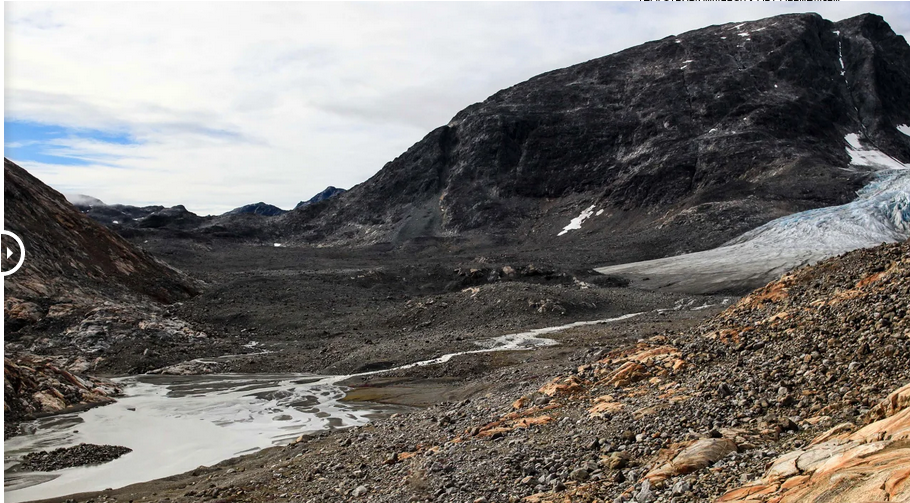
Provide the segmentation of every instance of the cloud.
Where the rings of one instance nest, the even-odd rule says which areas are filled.
[[[363,181],[434,128],[447,123],[460,109],[540,73],[595,58],[647,41],[710,25],[814,9],[833,21],[871,10],[882,14],[898,33],[910,35],[910,6],[906,3],[745,4],[603,3],[35,3],[6,4],[6,121],[51,125],[67,131],[52,138],[16,138],[14,142],[39,141],[45,157],[24,156],[23,166],[62,192],[90,194],[109,203],[184,205],[195,212],[218,213],[260,199],[287,209],[329,185],[348,187]],[[55,157],[79,159],[76,165],[52,162]]]

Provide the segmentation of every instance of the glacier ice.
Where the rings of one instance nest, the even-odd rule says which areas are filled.
[[[910,172],[904,164],[891,160],[903,166],[899,169],[885,169],[876,173],[872,182],[859,191],[855,200],[847,204],[805,211],[774,220],[711,250],[640,262],[597,268],[603,274],[628,276],[637,282],[648,277],[648,287],[666,287],[672,290],[705,293],[743,285],[755,286],[779,276],[791,269],[860,248],[875,246],[885,242],[898,242],[910,238]],[[869,162],[867,156],[860,161]]]

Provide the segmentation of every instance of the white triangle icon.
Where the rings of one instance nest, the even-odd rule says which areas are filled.
[[[6,248],[6,258],[9,259],[12,254],[12,252],[7,246]]]

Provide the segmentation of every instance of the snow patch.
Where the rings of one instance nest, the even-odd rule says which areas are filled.
[[[276,247],[280,247],[283,245],[280,243],[274,243],[274,245],[272,246]]]
[[[119,224],[120,222],[116,220],[113,220],[112,223],[115,224]]]
[[[721,38],[722,40],[726,40],[727,38],[726,36],[722,36]]]
[[[859,141],[859,135],[854,133],[850,133],[845,136],[845,141],[854,149],[862,149],[861,145]]]
[[[595,214],[595,216],[599,216],[603,214],[604,213],[604,209],[599,209]]]
[[[741,32],[743,33],[739,33],[738,36],[745,37],[749,37],[750,35],[750,33],[748,32]]]
[[[588,206],[588,208],[581,212],[579,216],[571,220],[569,224],[564,227],[562,231],[558,233],[558,236],[561,236],[567,233],[568,231],[581,229],[582,223],[587,219],[594,213],[595,205]]]
[[[694,60],[687,60],[682,63],[685,64],[686,64],[694,62]]]
[[[910,136],[910,126],[906,125],[901,125],[897,126],[898,131],[904,134],[905,135]]]
[[[866,149],[861,144],[859,134],[851,133],[843,137],[849,146],[845,148],[851,159],[850,164],[857,166],[862,166],[885,170],[905,170],[910,169],[910,164],[904,163],[876,149]]]
[[[839,62],[841,70],[840,74],[845,77],[845,82],[846,84],[845,70],[845,66],[843,58],[842,47],[842,42],[839,37],[840,31],[836,30],[832,32],[838,36],[838,48]]]

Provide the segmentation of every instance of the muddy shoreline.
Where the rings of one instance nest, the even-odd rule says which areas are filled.
[[[48,351],[67,351],[71,361],[92,361],[88,374],[110,376],[136,375],[139,369],[163,374],[208,375],[311,374],[324,376],[379,372],[347,379],[339,384],[349,387],[342,403],[377,403],[403,418],[446,404],[511,395],[611,350],[664,331],[686,328],[723,308],[730,296],[691,296],[643,291],[617,286],[616,280],[572,264],[554,265],[554,257],[474,254],[434,256],[292,248],[257,247],[220,241],[206,242],[152,238],[135,243],[206,283],[200,296],[154,310],[152,318],[123,317],[124,310],[111,309],[70,321],[71,340],[97,339],[93,334],[101,330],[115,341],[99,354],[79,356],[79,346],[47,345],[49,332],[42,332],[40,324],[22,329],[13,337],[20,348],[44,343]],[[531,350],[467,354],[441,364],[388,370],[450,353],[483,349],[477,342],[523,331],[622,316],[632,313],[644,314],[612,323],[577,327],[545,335],[560,344]],[[272,448],[223,463],[254,468],[268,459]],[[173,476],[141,485],[144,497],[155,500],[160,487],[167,487]],[[129,333],[135,326],[151,327],[137,336]],[[335,432],[309,436],[315,439],[334,438]],[[169,330],[167,337],[157,337],[155,330]]]
[[[394,406],[385,417],[392,413],[400,419],[448,403],[457,403],[519,392],[530,384],[538,385],[552,376],[600,353],[667,329],[690,326],[716,309],[695,311],[679,311],[661,314],[653,312],[614,323],[579,327],[547,335],[561,344],[524,351],[508,351],[460,355],[445,363],[351,378],[338,384],[349,387],[344,402],[372,402]],[[117,489],[50,499],[46,501],[89,500],[101,501],[106,497],[159,500],[169,497],[173,500],[186,493],[186,489],[217,472],[239,482],[247,474],[260,470],[276,456],[281,456],[289,449],[299,448],[296,443],[291,446],[269,448],[247,455],[223,461],[211,468],[201,468],[191,472]],[[343,430],[305,435],[305,443],[331,442]],[[510,373],[510,379],[489,378],[502,372]],[[371,426],[354,428],[360,430]]]

